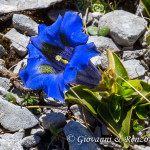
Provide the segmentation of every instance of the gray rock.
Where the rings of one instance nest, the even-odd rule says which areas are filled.
[[[28,150],[39,150],[38,146],[34,147],[32,147]],[[53,149],[51,150],[55,150],[57,149]]]
[[[127,149],[122,147],[120,148],[113,148],[113,150],[125,150]],[[116,144],[116,143],[115,142],[115,144]]]
[[[0,122],[2,126],[6,129],[10,130],[11,131],[16,131],[22,129],[27,129],[32,127],[38,124],[39,123],[37,119],[34,116],[28,109],[23,107],[17,106],[4,100],[0,97]]]
[[[6,99],[8,102],[7,95],[7,94],[11,94],[15,99],[18,104],[21,104],[21,102],[23,99],[19,97],[15,94],[7,91],[5,88],[1,87],[0,88],[0,96],[3,97],[4,101]]]
[[[150,67],[150,48],[147,53],[146,52],[144,56],[144,60]]]
[[[51,97],[47,97],[49,98],[44,98],[44,101],[49,105],[58,106],[59,104],[59,106],[64,104],[64,103],[58,100]]]
[[[139,137],[141,137],[145,135],[145,131],[139,131],[138,134]]]
[[[134,145],[134,147],[138,150],[149,150],[150,148],[149,146],[141,145]]]
[[[123,51],[123,56],[121,57],[125,60],[128,60],[138,58],[144,55],[146,51],[146,49],[143,49],[141,50],[127,51]]]
[[[31,135],[35,135],[42,136],[45,134],[45,130],[39,127],[37,128],[35,128],[31,130]]]
[[[134,48],[133,46],[126,46],[128,47],[124,47],[123,46],[122,51],[131,51],[132,50],[133,52]]]
[[[102,128],[102,135],[103,135],[107,136],[112,134],[107,130],[106,126],[102,125],[101,130]]]
[[[66,123],[65,119],[66,121],[66,119],[64,115],[65,114],[59,113],[47,113],[43,115],[40,117],[40,120],[44,129],[49,129],[50,128],[50,124],[51,125],[55,128],[57,129],[63,127]]]
[[[104,142],[106,141],[99,143],[105,147],[112,148],[113,148],[113,150],[115,149],[120,150],[127,150],[125,149],[121,149],[122,147],[122,146],[110,140],[112,138],[108,137],[107,136],[108,141]]]
[[[149,66],[146,64],[144,60],[141,60],[141,65],[148,71],[149,70]]]
[[[13,73],[14,73],[18,74],[21,69],[22,68],[26,66],[27,64],[27,62],[28,54],[24,59],[17,63],[15,69],[14,67]]]
[[[65,116],[67,114],[68,110],[68,106],[64,104],[65,105],[58,106],[56,107],[55,105],[55,108],[51,108],[51,112],[60,113],[64,114]]]
[[[2,59],[0,59],[0,67],[6,67],[5,61]]]
[[[14,49],[19,56],[24,56],[27,52],[26,46],[27,46],[30,40],[30,38],[22,34],[21,34],[18,32],[13,28],[14,29],[12,29],[8,32],[5,34],[5,37],[11,40],[12,44],[10,46],[11,49]]]
[[[67,138],[67,140],[69,143],[69,149],[72,150],[80,150],[78,149],[83,150],[101,150],[101,149],[95,142],[91,142],[89,139],[91,138],[92,140],[93,137],[91,133],[90,133],[86,127],[78,122],[72,121],[70,121],[64,128],[64,132]],[[84,138],[88,140],[88,141],[84,140],[83,142]]]
[[[103,50],[108,49],[112,50],[119,51],[119,47],[113,42],[113,40],[107,37],[99,36],[89,36],[88,43],[93,42],[94,42],[94,43],[98,49],[102,49]]]
[[[5,49],[1,44],[0,46],[0,58],[7,54],[6,50]]]
[[[40,137],[35,135],[30,135],[32,136],[28,136],[22,139],[21,144],[23,146],[26,148],[29,148],[35,146],[40,142],[41,138]]]
[[[140,66],[140,61],[135,59],[130,60],[124,61],[122,62],[127,71],[131,80],[132,79],[138,78],[144,76],[144,75],[146,72],[145,68],[141,65]]]
[[[94,18],[91,25],[94,26],[98,27],[99,20],[95,18]]]
[[[147,31],[139,38],[140,45],[144,48],[147,48],[148,46],[148,42],[147,44],[145,40],[146,36],[150,33]]]
[[[14,87],[9,91],[15,95],[19,96],[17,97],[22,97],[22,95],[28,94],[26,92],[19,89],[15,87]],[[22,104],[18,101],[17,102],[18,104]],[[23,99],[21,98],[20,98],[21,100]]]
[[[148,126],[150,123],[150,117],[147,115],[146,114],[147,119],[145,120],[143,120],[145,126]],[[150,139],[150,134],[149,137]],[[149,83],[150,85],[150,82]],[[149,130],[149,132],[150,132],[150,131]]]
[[[92,15],[93,19],[92,24],[92,26],[98,26],[99,18],[103,16],[104,15],[99,12],[93,12]]]
[[[48,14],[47,14],[50,19],[55,22],[60,14],[62,17],[64,17],[65,12],[70,11],[72,10],[66,9],[53,9],[55,10],[50,9],[48,12]]]
[[[150,146],[150,135],[149,132],[150,134],[150,129],[148,129],[145,134],[148,134],[146,138],[148,138],[149,140],[147,143],[148,146]],[[149,126],[149,121],[148,124]],[[150,122],[150,119],[149,120]]]
[[[145,76],[141,79],[144,81],[148,83],[149,85],[150,83],[150,77],[146,76]]]
[[[21,143],[22,137],[23,139],[25,132],[24,134],[24,130],[20,130],[20,131],[13,134],[8,133],[2,134],[0,134],[0,149],[3,150],[23,150],[23,146],[22,148],[20,141]]]
[[[4,77],[0,77],[0,87],[2,87],[7,90],[9,90],[11,88],[12,84],[10,81],[10,79]]]
[[[150,77],[150,72],[147,72],[147,76]]]
[[[83,113],[84,113],[87,124],[88,122],[90,125],[94,125],[95,121],[95,120],[91,114],[86,110],[79,105],[75,104],[76,105],[72,105],[70,108],[71,111],[75,117],[83,121],[84,121]],[[78,119],[77,121],[79,121]]]
[[[101,56],[97,56],[93,57],[90,59],[92,63],[96,66],[102,65],[101,64]]]
[[[104,71],[105,70],[108,68],[108,59],[107,52],[105,51],[101,54],[100,58],[101,62],[101,65],[100,65]]]
[[[138,7],[136,11],[136,15],[141,16],[141,12],[143,16],[147,16],[146,10],[145,9],[140,0]]]
[[[14,28],[15,28],[27,33],[29,36],[34,36],[38,34],[38,24],[29,17],[25,15],[21,14],[14,14],[13,17],[12,21],[13,19],[13,24]]]
[[[53,21],[55,22],[60,14],[63,18],[64,16],[67,11],[71,11],[75,13],[79,13],[77,11],[66,9],[52,9],[54,10],[51,9],[48,13],[48,17]],[[87,16],[86,24],[88,24],[92,22],[93,20],[92,14],[90,11]],[[83,20],[84,23],[85,15],[85,11],[80,11],[82,12],[78,15],[81,16],[82,16]]]
[[[45,1],[41,0],[31,0],[33,1],[29,0],[6,0],[8,1],[4,0],[1,0],[0,3],[0,14],[11,12],[15,11],[28,10],[30,9],[31,10],[46,8],[47,8],[57,3],[57,2],[61,2],[63,0],[43,0]]]
[[[99,20],[99,18],[103,16],[104,15],[99,12],[93,12],[92,15],[93,18]]]
[[[110,31],[109,35],[114,39],[114,41],[120,45],[125,46],[132,46],[137,40],[145,31],[146,30],[146,26],[147,22],[145,21],[144,23],[143,19],[135,15],[130,13],[123,10],[116,10],[106,14],[100,18],[99,23],[99,25],[100,29],[104,27],[104,26],[108,26],[110,27]]]
[[[94,135],[96,138],[100,138],[101,136],[101,127],[100,126],[96,126],[95,130],[94,131]]]
[[[66,115],[68,111],[68,104],[66,103],[64,103],[58,100],[51,97],[47,98],[44,98],[44,100],[47,104],[48,105],[53,106],[53,108],[46,110],[46,113],[54,112],[58,113],[58,112],[63,114]]]

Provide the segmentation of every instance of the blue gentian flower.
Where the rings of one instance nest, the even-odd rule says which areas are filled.
[[[38,27],[38,37],[31,37],[31,43],[27,47],[29,52],[29,56],[26,68],[21,70],[19,74],[22,81],[23,81],[25,88],[38,89],[43,89],[47,96],[55,98],[63,102],[65,98],[64,94],[69,88],[68,83],[75,84],[80,84],[90,86],[97,86],[102,77],[96,67],[90,62],[91,58],[100,54],[93,43],[86,44],[88,40],[88,36],[82,32],[83,28],[82,20],[77,13],[70,12],[66,12],[64,18],[59,15],[57,21],[50,26],[47,26],[43,24]]]

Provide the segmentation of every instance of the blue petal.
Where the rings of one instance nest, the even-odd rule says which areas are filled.
[[[95,43],[90,43],[86,45],[82,45],[75,47],[74,52],[69,63],[66,66],[64,73],[64,79],[66,84],[74,80],[77,74],[77,70],[81,71],[87,68],[88,66],[88,64],[91,58],[100,54],[97,50],[95,45],[93,44]]]
[[[38,71],[38,67],[43,64],[45,64],[50,65],[50,64],[46,59],[36,58],[28,58],[27,65],[25,69],[22,69],[19,73],[20,77],[26,88],[32,88],[30,83],[31,81],[32,80],[37,77],[42,75],[40,71],[39,69]],[[42,85],[38,84],[41,82],[37,83],[37,85],[32,85],[35,86],[33,89],[40,89],[38,88]]]
[[[60,71],[64,70],[65,66],[65,64],[59,61],[57,61],[55,60],[55,56],[52,56],[52,59],[47,59],[49,58],[45,57],[43,53],[38,49],[31,44],[30,43],[27,47],[29,54],[29,59],[35,58],[45,60],[54,68],[56,72],[60,72]],[[71,57],[71,53],[68,52],[64,50],[62,53],[64,53],[64,56],[66,53],[67,59],[68,61],[68,56],[70,58]]]
[[[100,81],[101,81],[102,77],[97,68],[93,65],[91,61],[90,61],[87,68],[81,71],[77,71],[77,75],[75,79],[76,80],[74,80],[70,83],[75,84],[79,84],[89,86],[98,86]]]
[[[69,86],[64,84],[64,82],[63,73],[57,74],[53,73],[43,74],[39,71],[38,67],[43,64],[47,64],[50,62],[47,62],[46,58],[45,60],[40,58],[30,58],[32,59],[28,59],[28,63],[25,69],[22,69],[19,74],[21,79],[24,84],[24,85],[26,88],[37,89],[43,89],[45,93],[46,93],[48,97],[52,97],[57,99],[61,101],[64,101],[65,97],[64,94],[68,89],[69,91]]]
[[[64,102],[65,98],[64,93],[69,90],[69,86],[64,84],[64,82],[63,73],[62,73],[55,75],[56,74],[51,74],[45,78],[44,82],[43,83],[43,89],[45,93],[46,93],[48,97],[52,97]]]
[[[47,97],[52,97],[64,102],[65,98],[64,93],[69,90],[69,86],[64,84],[63,75],[63,73],[62,73],[58,75],[57,75],[53,73],[54,74],[41,74],[38,76],[37,76],[29,81],[27,82],[26,87],[26,88],[37,89],[43,89],[45,93],[46,95],[47,93]],[[20,72],[20,76],[22,79],[22,75],[24,72],[24,70]]]
[[[69,66],[71,65],[67,64],[64,72],[64,76],[65,84],[71,83],[69,82],[73,80],[76,78],[77,74],[77,69],[75,67],[71,67]]]
[[[67,39],[67,40],[72,47],[79,46],[77,45],[82,45],[86,44],[88,40],[88,36],[82,32],[83,28],[83,25],[82,20],[78,14],[76,13],[74,13],[70,11],[71,12],[66,12],[64,16],[64,18],[61,24],[61,34],[65,35]]]
[[[46,43],[52,45],[57,46],[61,48],[65,48],[64,47],[60,41],[59,39],[60,31],[60,27],[62,22],[62,18],[59,14],[59,16],[56,22],[51,25],[52,26],[47,26],[43,24],[39,25],[38,30],[38,36],[36,37],[31,37],[31,41],[33,45],[39,49],[41,49],[42,45],[42,43]]]
[[[29,55],[29,58],[37,58],[44,57],[44,55],[35,47],[31,44],[30,43],[27,47]]]

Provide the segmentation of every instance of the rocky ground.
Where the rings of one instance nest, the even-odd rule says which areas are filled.
[[[113,137],[106,127],[98,123],[92,115],[77,104],[71,105],[68,103],[62,103],[52,98],[46,98],[41,91],[29,91],[31,95],[27,95],[28,91],[22,90],[22,86],[17,86],[21,82],[19,78],[16,82],[9,76],[0,71],[1,75],[0,80],[0,150],[21,150],[25,149],[34,150],[69,150],[89,150],[112,149],[114,150],[123,149],[119,144],[113,141],[101,142],[83,142],[85,136],[92,138],[95,137]],[[108,63],[106,51],[106,48],[116,52],[121,59],[131,79],[142,79],[150,84],[150,49],[146,43],[143,40],[147,32],[148,21],[141,17],[141,13],[145,16],[145,11],[138,0],[133,3],[133,7],[131,7],[131,1],[129,0],[128,6],[127,3],[115,10],[104,15],[98,12],[88,13],[86,22],[87,26],[92,25],[102,28],[105,26],[109,26],[111,30],[107,37],[97,36],[89,36],[89,42],[94,42],[98,50],[101,50],[101,56],[97,56],[91,59],[92,62],[103,70],[107,69]],[[73,0],[69,0],[65,1],[61,0],[25,0],[2,0],[0,3],[0,33],[2,33],[0,36],[0,69],[6,69],[7,72],[12,72],[18,74],[20,69],[27,64],[28,52],[26,48],[30,40],[30,37],[38,35],[38,25],[42,23],[49,25],[53,23],[57,18],[59,14],[64,15],[65,11],[70,10],[77,12],[78,10]],[[27,101],[22,104],[22,100],[26,97],[32,101],[32,96],[34,96],[39,101],[31,104],[45,106],[44,108],[37,109],[25,108],[30,105]],[[146,150],[150,149],[150,142],[145,143],[135,143],[136,149],[142,150]],[[50,128],[50,124],[56,129],[63,129],[59,131],[59,137],[56,133],[54,140],[54,134]],[[150,127],[149,119],[144,121],[143,126],[145,128]],[[149,132],[148,129],[147,131],[142,132],[137,136],[141,136]],[[83,137],[80,141],[74,140],[79,136]],[[85,11],[81,12],[84,21]],[[91,126],[85,125],[85,121]],[[130,135],[134,137],[138,135]],[[85,116],[82,115],[84,111]]]

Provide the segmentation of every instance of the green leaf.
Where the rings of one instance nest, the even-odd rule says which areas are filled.
[[[150,93],[150,84],[146,83],[148,82],[141,81],[140,83],[142,87],[141,93],[145,96]]]
[[[33,108],[31,111],[35,114],[37,115],[41,113],[42,112],[41,108]]]
[[[102,36],[107,36],[109,34],[110,30],[111,29],[107,26],[103,27],[99,32],[99,35]]]
[[[113,119],[116,123],[119,122],[121,116],[121,112],[122,100],[122,96],[114,95],[112,95],[110,99],[108,107],[109,107],[109,111]]]
[[[107,4],[104,0],[100,0],[102,1],[94,1],[91,6],[90,8],[92,12],[99,12],[103,14],[104,14],[110,11],[110,10]]]
[[[116,82],[117,88],[117,94],[122,95],[120,96],[124,96],[125,95],[125,91],[123,87],[119,84]]]
[[[143,130],[143,127],[142,126],[138,124],[134,124],[133,126],[133,130],[138,134],[139,131]]]
[[[108,63],[108,70],[112,70],[114,73],[115,69],[115,63],[114,59],[113,54],[109,49],[107,49]]]
[[[143,120],[147,119],[147,117],[145,118],[146,115],[150,112],[149,109],[149,105],[150,103],[146,103],[144,104],[139,105],[135,108],[135,112],[138,117],[138,118]]]
[[[93,114],[97,114],[97,108],[100,102],[101,97],[97,95],[99,94],[96,92],[91,91],[89,88],[90,87],[82,86],[81,85],[79,86],[72,87],[72,88],[79,96],[86,105],[92,112]],[[66,96],[65,100],[70,102],[70,99],[73,103],[73,101],[78,103],[82,105],[78,99],[70,89],[65,95]]]
[[[150,34],[148,34],[145,39],[145,42],[150,45]]]
[[[150,18],[150,1],[148,0],[140,0],[144,7],[146,11]]]
[[[115,72],[117,76],[121,76],[123,78],[127,80],[128,79],[129,79],[128,73],[127,72],[125,68],[120,60],[116,54],[112,52],[114,58],[115,66]]]
[[[12,103],[16,103],[16,99],[11,93],[7,93],[6,95],[6,99],[10,102]]]
[[[132,95],[135,91],[129,84],[128,85],[129,82],[135,89],[139,90],[138,89],[140,85],[141,80],[140,82],[140,80],[129,80],[128,79],[128,83],[126,83],[127,82],[122,82],[122,86],[124,89],[125,93],[124,97],[128,97]]]
[[[59,135],[56,129],[51,125],[50,126],[50,132],[57,137]]]
[[[124,140],[125,140],[128,135],[129,137],[130,129],[130,124],[132,112],[133,109],[132,106],[123,106],[122,109],[121,115],[120,119],[118,123],[116,123],[110,114],[108,108],[107,104],[101,103],[98,108],[98,110],[97,110],[99,115],[106,121],[108,126],[118,135]],[[129,146],[128,144],[124,143],[122,143],[125,148],[128,148]]]
[[[98,35],[98,27],[93,26],[89,26],[87,29],[88,33],[91,35]]]

